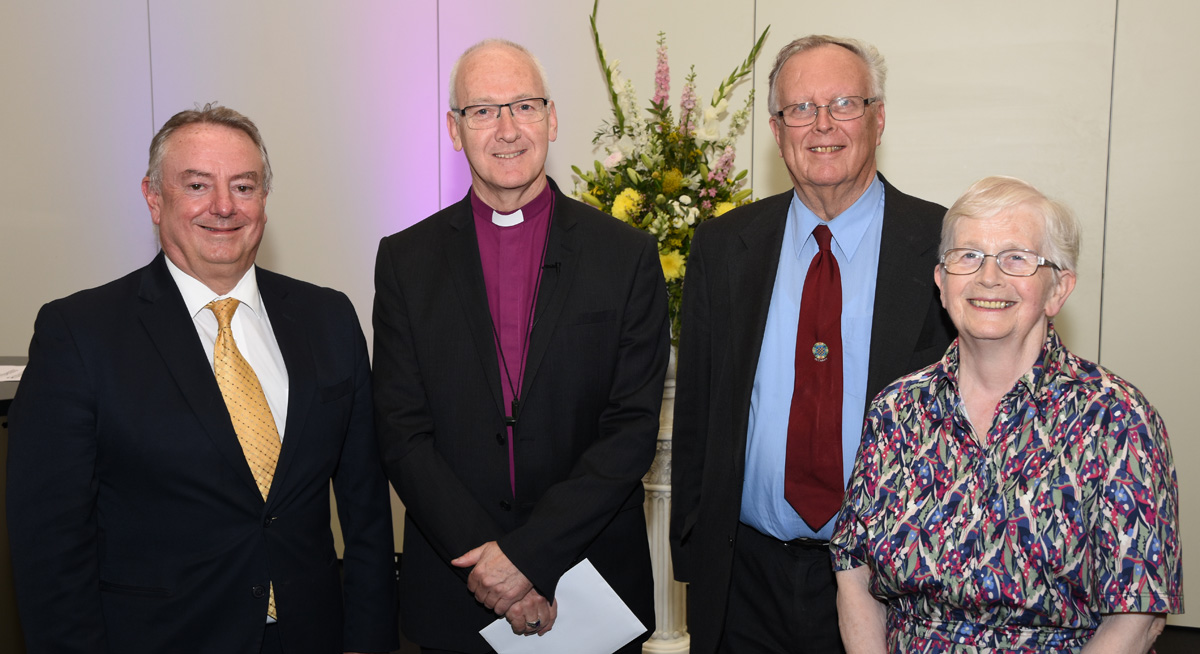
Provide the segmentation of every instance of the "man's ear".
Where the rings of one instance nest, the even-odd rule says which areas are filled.
[[[452,111],[447,111],[446,117],[448,133],[452,141],[455,151],[463,151],[463,146],[456,114]]]
[[[153,189],[149,176],[143,178],[141,186],[142,193],[144,197],[150,212],[152,220],[155,225],[159,224],[161,212],[161,194]]]
[[[554,101],[548,101],[548,115],[547,120],[549,121],[548,130],[548,140],[552,142],[556,140],[557,134],[557,124],[556,107]]]

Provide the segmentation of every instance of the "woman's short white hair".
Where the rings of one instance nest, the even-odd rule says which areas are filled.
[[[945,215],[942,226],[940,252],[954,247],[955,230],[959,221],[964,218],[985,219],[1018,207],[1023,207],[1042,217],[1044,230],[1043,240],[1038,253],[1058,266],[1060,270],[1076,271],[1081,241],[1081,228],[1073,213],[1063,204],[1049,198],[1032,185],[1017,178],[1005,176],[991,176],[979,180],[973,184],[958,198]]]

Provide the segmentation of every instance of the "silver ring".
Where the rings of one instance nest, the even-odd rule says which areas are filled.
[[[533,622],[526,621],[527,628],[532,629],[538,629],[541,625],[541,620],[539,619]]]

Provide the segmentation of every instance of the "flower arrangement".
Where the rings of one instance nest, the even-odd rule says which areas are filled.
[[[654,94],[645,115],[640,115],[632,82],[621,78],[617,62],[608,63],[596,27],[597,0],[590,18],[591,32],[612,105],[613,119],[602,124],[592,142],[606,154],[587,171],[572,167],[577,176],[573,196],[657,237],[660,259],[667,285],[673,344],[678,340],[683,279],[692,237],[697,224],[751,201],[751,189],[745,187],[747,170],[734,173],[735,143],[747,124],[755,95],[752,88],[742,108],[730,114],[728,110],[730,91],[749,74],[770,28],[765,28],[744,61],[717,87],[708,106],[699,106],[696,93],[694,65],[684,81],[677,121],[669,104],[670,74],[665,33],[659,32]],[[722,122],[729,118],[728,130],[722,135]]]

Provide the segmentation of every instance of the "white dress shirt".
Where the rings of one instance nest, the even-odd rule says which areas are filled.
[[[256,267],[252,266],[227,296],[216,294],[203,283],[187,274],[166,258],[167,266],[179,289],[205,351],[211,369],[218,326],[215,314],[204,307],[211,301],[231,297],[237,299],[240,303],[231,321],[231,327],[238,350],[254,370],[263,389],[281,440],[284,436],[289,391],[287,370],[257,285]]]

